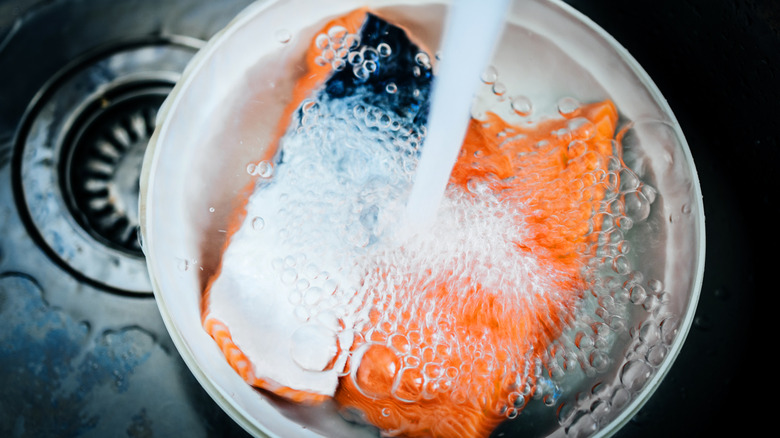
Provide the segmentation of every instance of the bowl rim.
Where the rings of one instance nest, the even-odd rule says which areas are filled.
[[[225,413],[247,432],[254,436],[263,437],[273,437],[273,433],[261,423],[254,421],[252,416],[237,404],[231,403],[229,395],[226,390],[210,379],[202,369],[197,358],[168,310],[165,297],[160,286],[153,256],[154,239],[150,238],[149,214],[148,207],[149,188],[154,186],[154,171],[159,160],[160,150],[157,146],[159,138],[163,137],[167,130],[167,125],[163,122],[178,105],[181,91],[193,80],[194,73],[202,69],[210,55],[217,51],[223,39],[227,38],[243,24],[278,0],[256,0],[241,11],[223,28],[213,35],[191,60],[157,113],[154,132],[148,143],[141,170],[139,198],[139,221],[142,240],[142,249],[144,253],[155,300],[165,326],[177,350],[188,368],[201,386]]]

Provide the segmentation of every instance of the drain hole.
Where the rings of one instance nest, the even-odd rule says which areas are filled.
[[[139,180],[144,153],[154,129],[157,111],[172,88],[174,84],[160,81],[139,81],[116,88],[88,105],[76,120],[65,140],[60,170],[62,191],[72,215],[83,229],[99,241],[129,255],[143,257],[138,238],[139,217],[138,212]]]

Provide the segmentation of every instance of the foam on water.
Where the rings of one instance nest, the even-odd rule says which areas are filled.
[[[252,362],[255,374],[297,389],[334,396],[341,378],[349,379],[368,399],[389,396],[406,404],[445,396],[459,404],[485,405],[479,379],[500,374],[512,390],[508,398],[488,408],[507,418],[514,418],[534,396],[550,407],[556,405],[569,376],[604,372],[614,361],[609,352],[615,338],[628,332],[632,305],[654,313],[663,297],[663,284],[643,277],[629,259],[630,245],[624,233],[647,218],[656,193],[622,162],[618,149],[579,181],[581,203],[591,202],[596,189],[605,193],[585,222],[590,231],[578,254],[584,259],[577,290],[572,294],[573,274],[532,251],[518,251],[518,247],[533,247],[530,205],[501,196],[500,178],[473,180],[465,188],[453,183],[444,188],[440,206],[427,195],[416,195],[420,173],[420,145],[429,146],[426,128],[418,123],[414,114],[402,114],[371,103],[377,99],[358,94],[333,99],[326,93],[317,93],[302,103],[273,160],[248,164],[246,171],[259,177],[246,208],[246,217],[222,257],[221,289],[230,292],[212,295],[210,312],[229,325],[235,341]],[[364,80],[376,71],[374,63],[392,54],[391,46],[361,47],[336,28],[316,40],[323,53],[320,62],[340,72],[349,66],[354,77]],[[579,115],[581,103],[570,97],[560,99],[557,117],[569,120],[555,135],[568,141],[567,153],[572,161],[589,153],[587,142],[593,135],[593,124]],[[490,103],[526,117],[534,106],[526,97],[504,98],[510,90],[497,86],[498,71],[487,69],[482,79],[496,100]],[[643,370],[664,357],[664,344],[659,340],[640,352],[622,376],[628,389],[642,385]],[[414,195],[439,209],[430,226],[409,239],[404,220]],[[395,370],[389,393],[359,374],[361,361],[390,356]],[[572,312],[562,337],[546,340],[543,328],[557,324],[547,305],[552,302]],[[659,338],[665,320],[643,325],[633,336],[639,339]],[[560,425],[572,426],[574,413],[561,408]],[[388,82],[381,91],[391,95],[410,91]],[[416,57],[417,66],[430,69],[430,57],[422,51]],[[549,189],[527,174],[528,191]],[[497,134],[508,141],[525,135],[508,129]],[[551,152],[542,141],[524,156]],[[332,47],[333,40],[351,49],[341,53]],[[471,319],[477,329],[464,329],[459,322]],[[411,374],[419,387],[402,385]],[[608,395],[621,401],[624,393]]]

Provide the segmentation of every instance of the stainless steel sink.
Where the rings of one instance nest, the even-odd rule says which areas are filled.
[[[245,436],[244,432],[208,397],[181,360],[166,331],[153,298],[137,233],[137,202],[140,165],[149,135],[153,131],[156,111],[195,51],[250,1],[141,0],[37,1],[0,1],[0,283],[0,436]]]

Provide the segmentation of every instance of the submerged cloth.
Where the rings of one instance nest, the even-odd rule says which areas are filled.
[[[400,211],[381,204],[402,205],[412,180],[414,163],[424,136],[432,74],[429,55],[411,40],[406,31],[367,11],[358,10],[329,22],[311,43],[305,57],[306,70],[295,86],[293,99],[279,125],[273,176],[256,180],[242,212],[238,212],[220,266],[203,293],[203,323],[234,369],[250,384],[296,402],[315,403],[330,399],[392,436],[487,436],[502,421],[517,414],[534,392],[537,374],[534,366],[571,319],[585,287],[583,275],[599,225],[598,213],[612,187],[603,177],[618,144],[613,140],[618,116],[611,101],[585,105],[563,118],[552,118],[533,125],[512,126],[493,113],[471,122],[434,228],[428,235],[402,245],[382,245]],[[314,157],[321,161],[315,167],[307,161]]]

